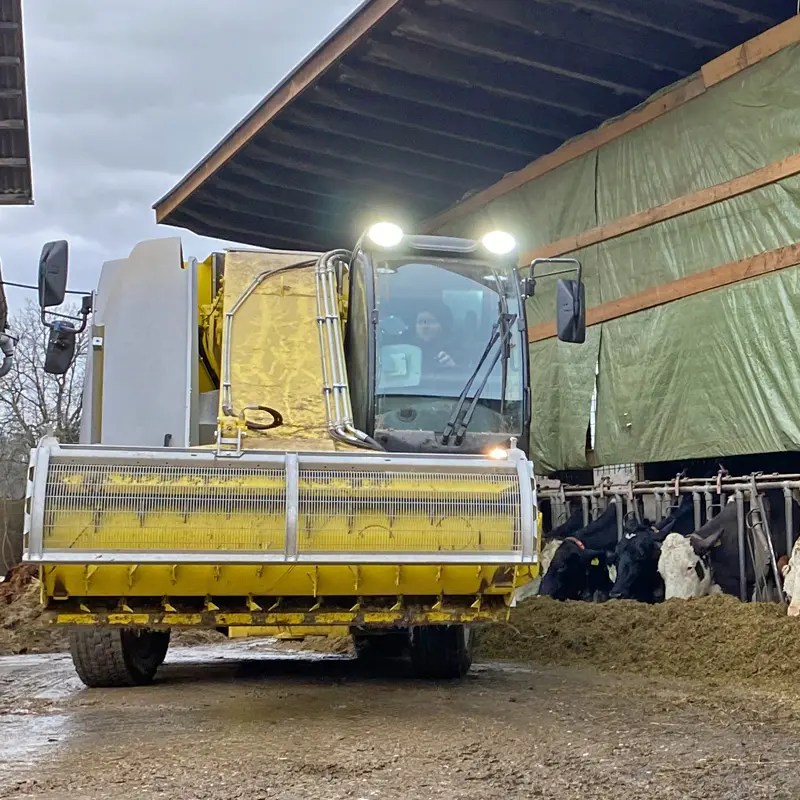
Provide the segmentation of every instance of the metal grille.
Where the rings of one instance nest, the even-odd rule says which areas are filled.
[[[441,473],[301,469],[299,479],[298,551],[323,553],[340,551],[429,553],[438,551],[517,552],[521,550],[519,481],[516,473]]]
[[[284,470],[274,469],[208,466],[178,467],[162,465],[142,465],[88,464],[50,461],[45,498],[43,537],[43,547],[56,550],[107,551],[163,550],[180,552],[226,550],[263,552],[282,551],[285,544],[285,505],[286,483]]]

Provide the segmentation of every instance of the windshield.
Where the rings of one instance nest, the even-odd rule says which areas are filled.
[[[499,342],[495,343],[473,382],[464,410],[468,408],[475,393],[488,375],[469,427],[470,432],[519,434],[522,429],[523,386],[522,333],[518,325],[520,308],[515,276],[512,269],[471,260],[449,259],[417,261],[406,258],[375,262],[377,307],[378,311],[376,429],[442,431],[463,390],[482,358],[497,326],[501,310],[516,318],[510,332],[504,399],[502,395],[503,373]],[[506,302],[501,304],[499,291]]]

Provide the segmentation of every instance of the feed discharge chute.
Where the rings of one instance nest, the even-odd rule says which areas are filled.
[[[78,446],[45,439],[31,455],[25,560],[41,566],[44,603],[55,624],[72,626],[72,654],[79,676],[91,687],[149,682],[166,654],[171,627],[202,626],[236,635],[285,633],[300,636],[320,630],[351,632],[359,653],[387,654],[406,650],[421,675],[461,676],[470,667],[472,626],[505,619],[515,591],[537,576],[538,530],[533,468],[527,457],[531,404],[525,300],[535,283],[517,272],[515,242],[505,234],[493,233],[481,241],[408,235],[386,222],[370,229],[353,249],[322,254],[240,250],[214,254],[203,263],[184,259],[178,238],[143,242],[125,259],[105,263],[93,302],[81,442]],[[558,281],[558,335],[564,341],[583,342],[585,323],[580,264],[576,279]]]

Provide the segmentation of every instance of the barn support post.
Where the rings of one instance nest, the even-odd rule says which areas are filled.
[[[589,497],[585,495],[581,495],[581,502],[583,514],[584,526],[586,526],[589,524],[590,518]]]
[[[737,531],[739,570],[740,593],[740,601],[747,602],[746,577],[745,544],[745,524],[744,501],[744,492],[740,489],[736,489],[734,494],[737,512]]]

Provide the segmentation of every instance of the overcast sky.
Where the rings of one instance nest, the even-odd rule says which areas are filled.
[[[152,0],[115,3],[108,0],[23,0],[25,47],[35,206],[0,208],[0,254],[4,279],[34,283],[42,243],[62,237],[70,240],[71,288],[94,289],[102,261],[126,256],[139,240],[181,234],[185,254],[203,259],[220,243],[155,223],[152,204],[168,191],[252,108],[359,4],[360,0]],[[6,288],[12,309],[32,294]]]

